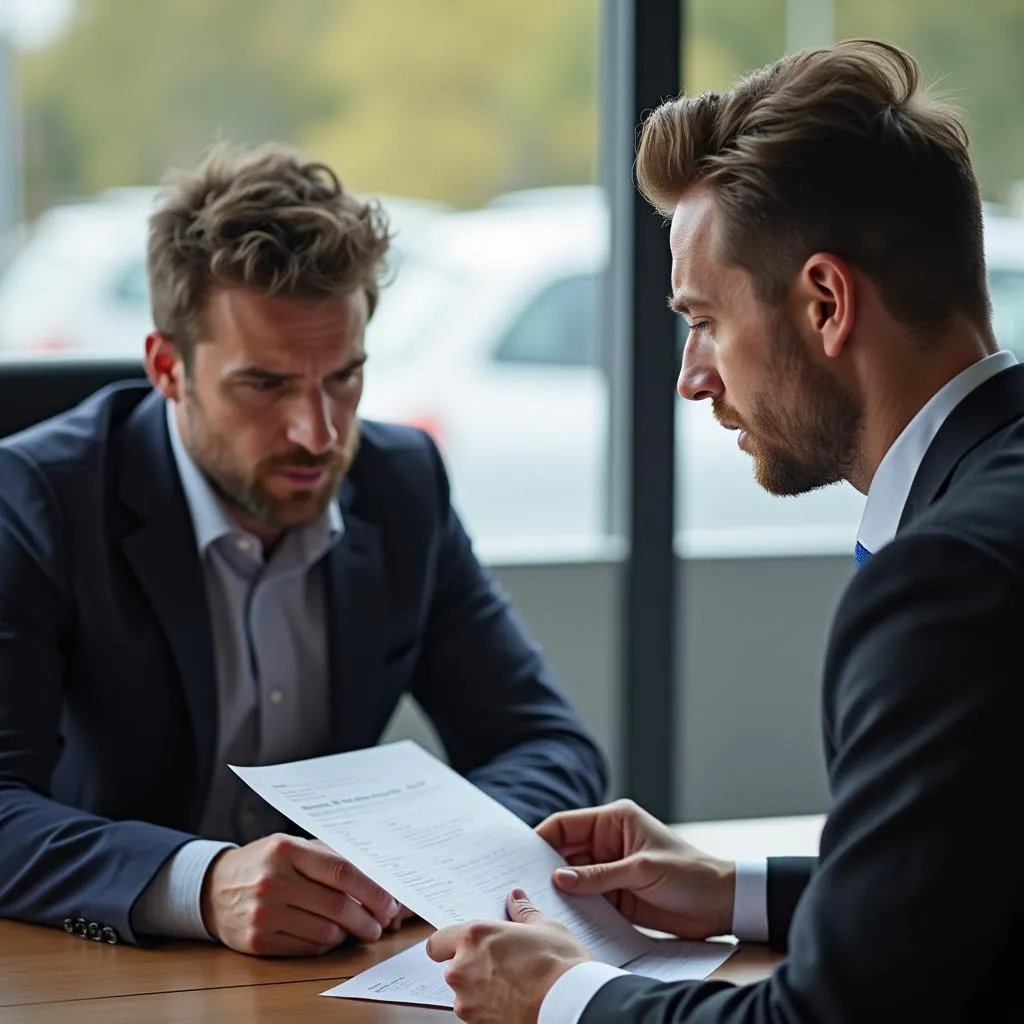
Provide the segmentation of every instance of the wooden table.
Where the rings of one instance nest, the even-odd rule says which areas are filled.
[[[146,1024],[150,1022],[204,1022],[319,1021],[348,1024],[440,1024],[455,1018],[449,1011],[323,998],[318,994],[426,937],[430,929],[423,924],[412,925],[372,946],[345,948],[318,958],[286,960],[256,959],[208,944],[172,943],[153,950],[84,941],[56,930],[0,920],[0,1024]],[[814,853],[821,819],[780,819],[760,821],[705,824],[682,827],[679,831],[709,852],[736,857],[761,856],[768,840],[778,840],[780,854]],[[714,975],[742,984],[765,977],[779,959],[762,946],[744,946]]]

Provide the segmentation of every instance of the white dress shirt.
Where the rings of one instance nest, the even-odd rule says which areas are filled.
[[[957,405],[973,390],[998,373],[1016,364],[1014,354],[1008,351],[998,351],[974,363],[942,387],[918,412],[886,452],[871,482],[857,536],[859,542],[873,555],[894,538],[913,482],[926,452],[942,425]],[[537,1024],[577,1024],[587,1005],[599,989],[609,981],[629,972],[603,964],[585,963],[570,969],[550,989],[540,1008]],[[763,942],[768,938],[767,900],[767,859],[737,863],[734,897],[733,933],[739,940]]]

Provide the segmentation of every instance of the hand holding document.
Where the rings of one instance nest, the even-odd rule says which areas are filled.
[[[553,887],[552,873],[567,862],[519,818],[410,740],[373,748],[276,766],[232,767],[239,777],[272,806],[337,852],[425,921],[439,928],[476,919],[506,920],[506,896],[515,887],[526,889],[538,910],[565,925],[599,961],[619,967],[649,956],[648,968],[664,970],[703,944],[683,943],[669,956],[661,944],[638,931],[603,896],[566,894]],[[443,968],[429,960],[421,944],[360,976],[361,997],[450,1006],[451,993],[443,979]],[[713,966],[698,956],[690,967],[709,973],[733,951],[723,944],[712,952]]]
[[[600,961],[620,966],[649,951],[651,940],[635,929],[604,897],[566,895],[555,888],[550,876],[566,862],[523,821],[410,740],[353,752],[275,766],[231,768],[267,802],[350,861],[413,912],[437,928],[478,919],[505,920],[507,893],[517,885],[527,890],[539,910],[564,924]]]
[[[421,942],[321,994],[332,997],[403,1003],[451,1009],[454,1005],[454,993],[443,978],[446,965],[433,962],[426,953],[426,942]],[[651,951],[624,966],[631,972],[663,981],[702,980],[719,967],[735,951],[735,947],[725,942],[690,942],[678,940],[662,940],[653,942]]]

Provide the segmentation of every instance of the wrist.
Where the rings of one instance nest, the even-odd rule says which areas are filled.
[[[213,940],[222,941],[217,928],[214,893],[216,888],[216,870],[221,864],[225,855],[230,853],[231,849],[226,849],[219,852],[210,862],[203,879],[200,895],[200,909],[203,925]]]
[[[712,867],[716,878],[715,891],[717,896],[714,917],[714,935],[727,935],[732,933],[735,907],[737,866],[735,861],[714,860]]]
[[[539,981],[538,988],[539,998],[533,1008],[533,1014],[529,1019],[539,1021],[542,1007],[548,995],[560,979],[571,970],[582,964],[592,962],[593,958],[589,956],[561,959],[556,960],[548,971],[543,972]]]

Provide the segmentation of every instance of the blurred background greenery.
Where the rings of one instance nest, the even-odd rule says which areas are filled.
[[[192,163],[217,138],[250,143],[273,137],[300,145],[336,166],[350,186],[367,191],[437,199],[468,208],[511,188],[589,182],[597,179],[599,0],[87,0],[78,0],[62,30],[45,46],[19,55],[24,142],[22,195],[27,219],[56,201],[117,185],[154,184],[169,166]],[[1024,2],[1008,0],[825,0],[834,36],[876,35],[910,48],[922,63],[927,78],[953,97],[968,118],[985,198],[1004,201],[1024,171],[1024,139],[1018,106],[1024,91]],[[773,59],[799,36],[792,0],[693,0],[686,4],[685,84],[688,91],[725,87],[737,75]],[[805,13],[816,0],[802,0]]]

